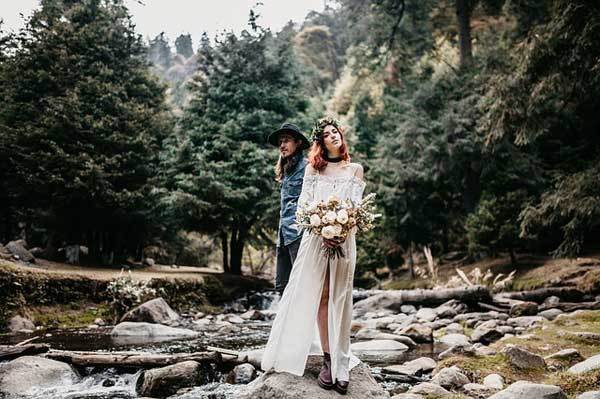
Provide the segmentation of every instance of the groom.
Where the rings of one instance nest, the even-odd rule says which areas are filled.
[[[303,150],[309,147],[309,141],[295,124],[285,123],[279,129],[268,136],[268,142],[279,148],[279,158],[275,169],[277,181],[281,183],[280,201],[281,205],[276,252],[276,272],[275,289],[282,295],[288,282],[291,270],[297,255],[301,239],[301,235],[294,225],[298,199],[302,189],[302,184],[306,166],[308,162],[303,154]]]

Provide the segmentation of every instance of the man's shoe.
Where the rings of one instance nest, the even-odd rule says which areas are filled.
[[[324,362],[318,377],[318,385],[322,388],[328,390],[334,388],[334,386],[331,374],[331,361],[329,353],[324,352]]]
[[[333,386],[334,390],[343,395],[347,394],[348,387],[349,385],[349,381],[344,381],[336,380],[334,387]]]

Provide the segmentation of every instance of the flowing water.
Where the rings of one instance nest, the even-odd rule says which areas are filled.
[[[259,348],[265,345],[270,331],[271,321],[246,321],[241,327],[241,331],[226,333],[214,331],[203,333],[199,338],[156,343],[118,341],[110,336],[111,328],[85,329],[70,329],[56,330],[46,333],[36,333],[41,336],[34,342],[49,344],[53,349],[102,352],[119,351],[129,351],[153,353],[180,353],[200,351],[207,346],[214,346],[236,350],[247,350]],[[60,399],[79,399],[138,398],[135,389],[140,370],[99,369],[89,367],[79,370],[83,380],[74,385],[65,384],[49,388],[34,390],[26,398],[39,399],[53,398]],[[234,398],[239,387],[223,382],[228,370],[214,370],[209,379],[210,383],[193,389],[186,393],[171,397],[179,399],[227,399]],[[278,297],[269,293],[259,293],[241,299],[225,307],[225,311],[232,311],[250,307],[262,310],[277,311]],[[434,356],[445,348],[429,345],[421,345],[406,352],[404,358],[393,362],[405,361],[424,356]],[[14,344],[37,335],[35,334],[20,334],[0,336],[0,344]],[[370,363],[376,376],[384,364]],[[391,388],[394,382],[381,382],[384,387]]]

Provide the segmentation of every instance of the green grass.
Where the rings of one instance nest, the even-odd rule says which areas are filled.
[[[566,317],[550,322],[545,322],[542,327],[528,331],[532,336],[526,339],[521,339],[516,337],[496,342],[490,346],[499,352],[495,355],[479,357],[455,356],[438,362],[438,369],[455,365],[464,370],[473,382],[481,383],[484,377],[490,374],[495,373],[502,375],[507,385],[520,380],[525,380],[538,383],[557,385],[561,387],[569,397],[574,399],[577,395],[590,390],[600,390],[600,370],[593,371],[582,375],[570,375],[565,370],[571,365],[566,362],[552,362],[552,369],[519,369],[511,365],[507,357],[499,351],[508,344],[514,344],[540,356],[544,356],[557,352],[562,349],[573,348],[579,351],[583,357],[587,358],[600,353],[600,343],[582,339],[568,334],[568,332],[600,332],[600,310],[591,311],[579,312],[576,316]]]
[[[111,322],[111,313],[108,304],[104,303],[99,304],[81,303],[72,303],[67,305],[62,305],[44,306],[29,308],[22,312],[29,316],[35,324],[46,327],[51,326],[56,326],[64,328],[68,328],[85,327],[94,323],[95,318],[101,318],[107,322]]]

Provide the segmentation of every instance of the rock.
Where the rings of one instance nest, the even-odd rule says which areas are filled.
[[[514,317],[521,316],[532,316],[538,314],[538,304],[534,302],[529,302],[525,302],[517,303],[511,306],[510,315]]]
[[[470,346],[470,341],[468,337],[462,334],[446,334],[439,339],[440,342],[450,347],[455,346]]]
[[[574,336],[581,340],[587,341],[591,341],[591,343],[600,343],[600,333],[588,332],[566,332],[566,334]]]
[[[473,345],[476,355],[481,356],[492,356],[496,354],[496,350],[493,349],[487,346],[480,343],[477,343]]]
[[[355,338],[361,340],[394,340],[402,343],[406,345],[411,349],[417,345],[411,338],[407,336],[389,333],[385,333],[375,329],[369,328],[364,328],[356,333]]]
[[[518,381],[509,386],[508,388],[495,394],[487,399],[563,399],[567,399],[567,397],[564,393],[561,388],[557,386],[531,383],[526,381]]]
[[[544,307],[548,308],[555,307],[561,302],[560,298],[556,296],[550,296],[545,299],[543,303]]]
[[[480,326],[474,330],[471,336],[471,340],[474,342],[480,342],[483,344],[487,345],[496,341],[501,338],[504,334],[500,331],[495,328],[488,328],[484,326]]]
[[[235,366],[233,370],[229,373],[226,379],[226,383],[237,384],[246,384],[252,381],[256,377],[257,373],[255,367],[251,364],[245,363],[240,365]]]
[[[568,373],[573,374],[580,374],[595,370],[600,369],[600,354],[598,354],[589,358],[582,362],[576,364],[568,369]]]
[[[240,315],[241,318],[247,320],[259,320],[263,321],[267,319],[267,316],[262,313],[261,311],[253,309],[251,309]]]
[[[71,366],[65,363],[36,356],[24,356],[8,362],[0,364],[0,397],[15,395],[27,395],[32,388],[36,389],[50,387],[71,385],[79,382],[80,378]]]
[[[453,321],[458,323],[463,322],[467,322],[471,320],[479,321],[494,320],[504,320],[508,318],[506,314],[493,311],[488,312],[474,312],[459,314],[453,318]]]
[[[17,315],[11,318],[8,323],[7,330],[13,333],[24,330],[31,331],[35,330],[35,326],[33,322],[26,318]]]
[[[442,352],[438,355],[438,359],[442,360],[446,358],[452,357],[457,355],[464,356],[472,356],[476,355],[476,352],[472,345],[455,345],[446,350]]]
[[[545,368],[546,365],[544,359],[540,356],[532,353],[524,349],[514,345],[507,345],[502,351],[508,358],[510,363],[514,366],[521,369],[541,368]]]
[[[457,323],[451,323],[445,327],[445,330],[446,334],[463,334],[464,332],[464,327],[461,325]]]
[[[522,317],[509,318],[506,322],[514,327],[521,327],[526,329],[536,327],[544,323],[545,318],[540,316],[520,316]]]
[[[179,389],[199,385],[205,382],[200,363],[193,361],[187,361],[164,367],[146,370],[137,381],[136,391],[140,396],[157,397],[164,397],[174,395]]]
[[[548,320],[553,320],[560,315],[564,313],[563,311],[559,309],[553,308],[554,309],[550,309],[540,312],[539,315],[547,319]]]
[[[578,362],[584,359],[577,349],[571,348],[569,349],[565,349],[552,354],[545,357],[544,359],[547,361],[565,362],[569,363]]]
[[[338,393],[324,390],[317,385],[316,380],[322,364],[322,356],[309,356],[306,369],[304,375],[300,377],[289,373],[266,372],[249,384],[242,394],[235,399],[256,399],[260,398],[279,399],[296,399],[300,398],[321,399],[331,399]],[[352,399],[374,399],[389,398],[388,393],[375,381],[366,365],[362,363],[353,368],[350,372],[350,384],[345,398]]]
[[[134,322],[144,322],[151,323],[170,324],[178,320],[179,316],[167,303],[164,299],[159,297],[142,304],[128,312],[121,318],[121,322],[129,321]]]
[[[497,391],[497,389],[492,388],[485,385],[474,383],[466,383],[462,388],[463,392],[470,397],[478,399],[484,399],[488,397]]]
[[[416,394],[406,393],[402,393],[392,397],[391,399],[425,399],[422,395]]]
[[[112,339],[120,344],[133,343],[158,342],[162,341],[173,340],[188,338],[194,338],[201,335],[197,332],[189,329],[175,328],[157,324],[137,322],[123,322],[115,326],[111,332]]]
[[[483,380],[483,385],[492,389],[500,390],[503,389],[504,385],[504,379],[501,375],[497,374],[488,374]]]
[[[417,385],[410,389],[408,393],[425,395],[427,397],[431,396],[438,398],[449,397],[453,395],[448,391],[442,387],[436,384],[425,382]]]
[[[454,300],[450,300],[434,309],[437,314],[439,318],[454,318],[457,314],[464,313],[468,309],[467,305],[457,300],[452,299]]]
[[[234,334],[238,333],[242,331],[241,327],[237,325],[227,324],[229,325],[224,325],[217,329],[218,333],[226,335],[229,334]]]
[[[578,398],[575,399],[600,399],[600,391],[588,391],[590,392],[586,392],[576,397]]]
[[[22,261],[27,262],[35,262],[35,258],[33,254],[26,248],[28,246],[24,240],[18,240],[16,241],[12,241],[8,243],[5,247],[13,256]]]
[[[147,257],[143,259],[142,264],[145,266],[149,267],[153,267],[155,265],[155,261],[154,259],[150,257]]]
[[[468,378],[457,366],[451,366],[453,367],[444,368],[434,375],[431,382],[450,390],[456,389],[466,384],[470,383]]]
[[[436,367],[437,363],[432,358],[422,357],[405,363],[400,365],[394,365],[383,367],[382,371],[386,373],[393,374],[402,374],[412,376],[420,376],[424,373],[428,372],[432,370]]]
[[[406,335],[418,343],[429,343],[433,342],[433,330],[429,327],[425,326],[421,324],[412,324],[408,326],[395,331],[393,332],[396,334]]]
[[[413,305],[401,305],[400,310],[402,313],[409,314],[415,314],[417,311],[416,307]]]
[[[417,311],[416,316],[419,321],[424,322],[429,322],[433,321],[438,317],[436,313],[433,309],[429,308],[422,308]]]
[[[409,348],[408,346],[400,342],[393,340],[372,340],[368,341],[358,342],[351,344],[351,349],[358,358],[366,362],[383,363],[396,361],[404,356],[404,354]]]

